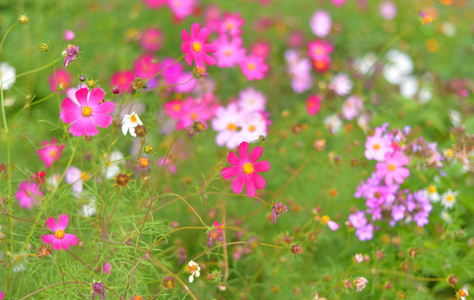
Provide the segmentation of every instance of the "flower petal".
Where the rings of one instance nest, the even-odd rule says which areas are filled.
[[[200,29],[201,25],[198,23],[194,23],[191,27],[191,36],[193,40],[197,40],[199,37]]]
[[[87,106],[88,102],[87,104],[88,89],[89,88],[82,88],[78,90],[77,90],[75,94],[77,100],[82,107],[83,107]]]
[[[233,167],[228,167],[223,169],[221,172],[222,177],[225,179],[229,179],[235,177],[241,173],[243,172],[243,171],[242,167],[236,166],[231,166]]]
[[[231,150],[228,155],[228,163],[234,166],[243,166],[244,162],[242,162],[240,158],[233,152]]]
[[[267,161],[261,161],[254,164],[254,168],[255,172],[266,172],[270,170],[271,166],[271,164]]]
[[[46,224],[49,228],[50,229],[55,232],[59,229],[58,225],[54,217],[50,217],[52,218],[47,219]]]
[[[255,197],[256,193],[255,185],[252,177],[250,176],[246,176],[246,192],[247,196],[251,198]]]
[[[84,134],[87,136],[91,136],[96,135],[100,132],[99,131],[96,126],[96,125],[92,119],[91,118],[84,120]]]
[[[245,182],[246,174],[242,172],[237,178],[235,178],[232,184],[232,190],[237,194],[238,194],[242,193]]]
[[[239,145],[238,150],[238,152],[241,160],[243,163],[247,163],[248,161],[248,148],[249,146],[247,142],[243,142]]]
[[[43,235],[42,237],[42,241],[46,244],[52,244],[56,238],[54,234],[51,234],[47,235]]]
[[[101,88],[97,87],[92,89],[89,96],[88,105],[89,107],[94,108],[104,99],[105,95],[105,93]]]
[[[64,214],[63,214],[59,216],[58,223],[58,229],[63,230],[67,227],[69,220],[69,219],[68,215]]]
[[[68,241],[69,244],[74,246],[78,244],[79,240],[79,238],[73,234],[65,234],[64,239],[64,240]]]
[[[251,151],[249,159],[249,162],[253,164],[259,159],[263,152],[263,148],[258,146],[259,147],[256,147]]]
[[[74,136],[79,136],[77,137],[84,135],[84,125],[85,117],[81,117],[74,123],[73,123],[69,129],[69,132]]]
[[[95,114],[91,116],[93,117],[92,118],[97,125],[102,128],[106,128],[112,124],[112,120],[113,120],[112,116],[104,114]]]
[[[254,183],[256,189],[259,190],[264,188],[266,184],[266,183],[265,179],[256,172],[254,172],[249,176],[253,178],[252,179]]]
[[[114,111],[115,105],[116,104],[112,101],[109,101],[102,103],[94,108],[93,110],[93,114],[110,114]]]
[[[55,239],[52,244],[51,249],[58,250],[61,248],[61,239]]]

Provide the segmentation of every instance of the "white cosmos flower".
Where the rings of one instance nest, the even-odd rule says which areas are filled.
[[[441,200],[442,205],[446,208],[453,208],[454,205],[456,201],[456,197],[459,193],[458,191],[454,192],[450,189],[447,192],[442,195],[442,202]]]
[[[105,165],[105,166],[102,170],[105,174],[106,178],[110,179],[115,177],[121,171],[121,167],[118,165],[122,163],[119,161],[124,158],[123,154],[119,151],[113,151],[107,159]]]
[[[122,131],[125,136],[129,130],[131,136],[136,137],[136,134],[134,129],[139,125],[143,125],[143,123],[135,112],[131,113],[133,114],[126,114],[123,119],[122,122]]]
[[[8,63],[4,62],[0,64],[0,83],[1,87],[3,90],[7,90],[11,88],[11,86],[15,83],[16,79],[16,69]]]
[[[198,264],[192,260],[188,262],[187,269],[188,273],[192,274],[189,277],[189,282],[193,282],[194,278],[194,276],[199,277],[200,275],[200,268]]]
[[[323,122],[324,122],[326,126],[332,134],[336,134],[340,133],[343,123],[341,119],[336,115],[332,115],[326,118],[325,118]]]

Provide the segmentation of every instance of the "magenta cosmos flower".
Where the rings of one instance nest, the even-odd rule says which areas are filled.
[[[78,237],[72,234],[66,234],[64,231],[68,224],[69,220],[68,215],[64,214],[59,216],[57,223],[54,217],[49,218],[46,222],[47,226],[55,233],[51,234],[42,236],[42,241],[46,244],[52,244],[51,248],[56,250],[63,249],[69,249],[71,245],[77,245],[78,241],[79,241]]]
[[[236,177],[232,184],[232,190],[239,195],[243,190],[244,185],[246,185],[246,193],[248,197],[253,198],[256,193],[256,189],[259,190],[264,188],[266,184],[266,180],[257,173],[260,172],[265,172],[270,170],[270,163],[267,161],[256,162],[263,152],[263,147],[255,147],[250,154],[250,157],[248,154],[249,146],[247,142],[243,142],[238,146],[238,151],[240,158],[232,151],[228,153],[228,161],[232,166],[223,169],[221,173],[224,179],[228,179]]]
[[[104,98],[105,94],[103,90],[97,87],[90,91],[86,88],[79,89],[75,94],[77,102],[74,101],[67,97],[62,101],[62,109],[60,112],[60,117],[62,121],[68,124],[72,124],[69,131],[73,136],[83,136],[81,135],[92,136],[98,134],[99,132],[96,126],[104,128],[108,127],[112,122],[112,116],[110,116],[115,107],[114,102],[110,101],[100,103]]]
[[[40,157],[40,158],[45,164],[46,168],[50,168],[53,162],[58,160],[61,155],[61,153],[65,146],[63,145],[57,145],[56,139],[54,138],[50,141],[52,142],[44,141],[43,143],[43,147],[36,152]]]
[[[409,159],[405,156],[399,151],[397,151],[392,154],[388,153],[385,154],[385,162],[380,162],[376,164],[376,176],[380,179],[385,178],[385,185],[392,185],[394,181],[399,184],[403,183],[404,179],[408,177],[410,173],[408,169],[403,167],[409,163]]]
[[[43,196],[44,195],[40,189],[40,188],[36,182],[28,181],[24,181],[20,183],[18,192],[16,193],[16,197],[19,202],[19,205],[24,208],[31,209],[33,206],[33,204],[38,205],[37,199],[41,196]]]
[[[186,54],[185,60],[191,67],[193,59],[195,62],[195,66],[206,69],[204,62],[205,63],[211,66],[216,63],[216,59],[206,53],[216,52],[216,46],[213,44],[206,44],[206,39],[209,37],[210,33],[209,29],[205,28],[201,29],[201,25],[198,23],[194,23],[191,27],[191,37],[184,28],[181,35],[183,40],[181,46],[182,52]]]

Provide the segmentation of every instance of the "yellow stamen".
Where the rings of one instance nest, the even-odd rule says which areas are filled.
[[[448,196],[447,194],[446,200],[449,202],[453,202],[455,199],[454,195],[450,194]]]
[[[149,165],[149,159],[145,158],[140,158],[139,163],[140,161],[140,165],[144,168],[148,167]]]
[[[81,175],[81,179],[84,181],[88,179],[89,177],[87,173],[83,172]]]
[[[137,119],[136,114],[132,114],[132,116],[130,118],[131,122],[137,122]]]
[[[55,233],[55,237],[58,239],[63,239],[65,234],[65,232],[64,231],[59,229],[59,231],[58,229]]]
[[[250,125],[248,129],[250,132],[254,132],[256,129],[257,128],[253,125]]]
[[[249,63],[247,66],[248,69],[252,71],[256,69],[256,67],[254,63]]]
[[[202,45],[200,43],[196,42],[194,42],[192,46],[193,50],[196,52],[200,52],[202,48]]]
[[[243,169],[244,173],[248,175],[252,174],[255,170],[253,164],[251,163],[247,163],[243,165]]]
[[[389,164],[388,167],[389,172],[390,171],[394,171],[396,167],[392,164]]]
[[[321,218],[321,222],[322,224],[326,224],[330,221],[330,217],[326,215],[323,215]]]
[[[198,118],[198,114],[196,112],[192,112],[190,115],[190,117],[192,120],[196,120]]]
[[[433,185],[430,185],[428,188],[428,192],[429,194],[433,194],[437,192],[437,188]]]
[[[55,157],[56,155],[56,151],[55,150],[51,150],[50,152],[49,150],[49,156],[51,157]]]
[[[373,147],[374,150],[378,150],[380,147],[380,145],[378,144],[374,144]]]
[[[82,115],[86,117],[89,117],[92,113],[92,108],[88,107],[90,106],[85,106],[82,111]]]
[[[235,124],[231,123],[229,125],[228,123],[227,129],[231,131],[235,131],[237,127],[236,126]]]
[[[174,111],[179,111],[181,109],[181,105],[179,104],[174,104],[172,108]]]

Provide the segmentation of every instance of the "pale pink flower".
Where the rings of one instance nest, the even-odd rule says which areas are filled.
[[[195,0],[166,0],[167,3],[171,11],[172,11],[176,18],[181,19],[183,19],[192,14],[194,9],[195,4]]]
[[[358,277],[355,281],[354,283],[357,289],[355,290],[358,292],[362,291],[365,288],[368,281],[365,277]]]
[[[258,91],[251,87],[244,90],[239,93],[238,102],[241,109],[248,112],[251,111],[263,111],[265,110],[266,98],[262,92]]]
[[[66,30],[64,34],[64,39],[67,41],[73,40],[75,37],[75,33],[71,30]]]
[[[387,19],[385,20],[390,20],[394,19],[397,14],[397,8],[394,2],[390,1],[391,0],[388,0],[384,1],[379,4],[379,12],[382,18]]]
[[[263,58],[260,56],[255,55],[251,55],[251,56],[243,58],[240,64],[240,66],[242,73],[246,76],[248,80],[258,80],[263,79],[263,78],[268,70],[268,66],[265,62]]]
[[[51,249],[58,250],[62,249],[65,250],[70,248],[70,245],[75,246],[79,241],[78,237],[72,234],[66,234],[64,231],[68,224],[69,220],[68,215],[64,214],[58,217],[58,224],[53,216],[46,221],[46,225],[55,233],[48,235],[42,235],[42,241],[46,244],[52,244]]]
[[[140,38],[139,43],[143,51],[157,51],[161,50],[162,46],[163,46],[164,38],[162,31],[158,28],[148,28],[150,29],[145,29],[141,34]]]
[[[408,169],[403,167],[403,166],[407,165],[409,161],[408,157],[404,156],[400,151],[396,151],[392,154],[386,153],[384,158],[386,162],[380,162],[376,164],[376,176],[380,179],[385,178],[385,185],[392,185],[394,181],[398,184],[402,184],[407,177],[409,176],[410,172]]]
[[[43,147],[36,152],[40,157],[40,158],[45,164],[46,168],[52,167],[51,166],[53,162],[58,160],[61,155],[61,153],[65,146],[63,145],[57,145],[56,139],[54,138],[50,141],[52,142],[44,141],[43,143]]]
[[[382,130],[376,129],[375,134],[371,136],[368,136],[365,145],[366,150],[365,151],[365,156],[367,159],[371,159],[379,161],[384,161],[386,153],[391,153],[393,150],[390,139],[382,135]]]
[[[241,62],[241,60],[245,57],[246,49],[242,47],[243,42],[240,37],[233,37],[230,41],[227,35],[221,35],[214,43],[216,47],[216,51],[214,55],[217,61],[217,66],[221,68],[229,67],[233,67]]]
[[[39,186],[36,182],[30,181],[24,181],[20,183],[18,192],[16,193],[16,197],[19,202],[19,205],[24,208],[31,209],[33,206],[33,204],[38,205],[38,201],[37,201],[39,197],[44,195],[42,191],[40,190]]]
[[[230,103],[227,108],[223,107],[219,107],[216,112],[216,117],[212,121],[212,129],[218,132],[215,140],[218,146],[225,146],[230,149],[234,149],[239,145],[242,140],[241,137],[240,132],[242,125],[242,119],[240,110],[237,103]]]
[[[347,74],[343,73],[336,74],[338,75],[333,76],[331,80],[329,85],[329,89],[333,90],[336,94],[340,96],[344,96],[350,93],[353,87],[353,84]]]
[[[242,34],[242,32],[241,28],[245,22],[245,19],[244,19],[240,17],[240,13],[236,13],[232,15],[226,11],[224,19],[221,24],[219,31],[219,33],[223,34],[227,33],[231,36],[233,37],[238,36]]]
[[[342,110],[344,116],[347,120],[351,120],[358,116],[363,108],[363,102],[361,98],[353,95],[348,97],[343,105]]]
[[[326,37],[330,32],[332,24],[331,19],[329,13],[323,10],[317,10],[313,15],[310,21],[310,26],[312,31],[316,36],[321,37]]]

